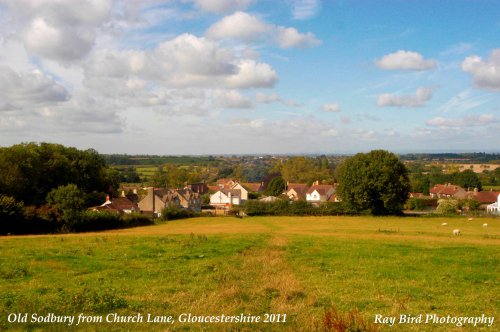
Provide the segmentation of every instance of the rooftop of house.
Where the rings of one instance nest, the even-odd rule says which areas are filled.
[[[311,194],[315,191],[316,191],[321,195],[326,195],[328,191],[333,190],[334,188],[334,186],[330,185],[313,185],[308,189],[307,194]]]
[[[437,184],[428,191],[432,194],[441,195],[447,195],[451,196],[455,194],[460,191],[465,191],[462,187],[448,183],[446,184]]]

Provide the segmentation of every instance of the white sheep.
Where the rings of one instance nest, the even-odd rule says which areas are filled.
[[[473,220],[472,216],[471,218],[468,218],[468,221],[472,221]]]
[[[488,225],[489,224],[485,223],[484,222],[483,227],[488,227]]]
[[[453,231],[453,235],[456,236],[460,235],[460,230],[458,229],[454,229]]]
[[[442,223],[441,226],[447,226],[449,224],[445,222],[446,223]]]

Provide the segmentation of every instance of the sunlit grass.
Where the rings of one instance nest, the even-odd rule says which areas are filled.
[[[325,311],[332,307],[344,313],[356,308],[366,321],[372,321],[376,313],[387,315],[430,313],[457,315],[498,315],[500,220],[455,218],[289,217],[220,218],[182,220],[154,226],[97,233],[0,238],[0,329],[46,329],[50,324],[10,324],[5,319],[12,312],[104,315],[113,312],[125,315],[144,314],[177,316],[189,312],[196,315],[287,314],[287,323],[279,325],[259,324],[229,324],[217,325],[176,323],[172,325],[152,324],[86,324],[83,330],[188,330],[193,329],[228,330],[241,329],[306,331],[323,329]],[[421,325],[395,326],[396,330],[421,330]],[[445,331],[451,330],[449,325],[439,325],[432,328]],[[453,228],[460,228],[462,236],[452,236]]]

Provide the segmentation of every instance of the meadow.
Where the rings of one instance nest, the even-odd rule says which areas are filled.
[[[75,323],[68,329],[98,331],[146,330],[161,331],[213,330],[324,331],[334,327],[335,318],[356,311],[359,325],[367,324],[372,329],[398,331],[458,331],[497,330],[500,322],[496,321],[492,327],[448,324],[401,324],[390,327],[374,323],[375,314],[387,316],[430,314],[458,316],[493,316],[499,321],[500,218],[486,218],[378,217],[254,217],[241,219],[230,217],[208,217],[175,221],[160,225],[95,233],[37,236],[0,237],[0,330],[67,330],[69,326],[62,323],[29,323],[32,314],[84,315],[105,317],[111,313],[126,316],[177,317],[184,312],[194,315],[232,315],[249,314],[264,318],[264,314],[275,314],[274,319],[287,320],[280,323],[147,323]],[[28,323],[8,323],[7,318],[10,313],[28,313]],[[461,236],[452,236],[452,229],[461,229]]]

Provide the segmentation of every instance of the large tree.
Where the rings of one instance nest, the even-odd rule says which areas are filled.
[[[33,143],[15,145],[0,149],[0,194],[12,196],[17,200],[22,201],[26,204],[43,204],[48,193],[55,188],[73,183],[86,193],[95,192],[108,192],[111,186],[116,189],[118,184],[118,177],[108,167],[103,157],[99,155],[96,151],[91,149],[82,151],[77,149],[57,144],[43,143],[39,144]]]
[[[338,194],[342,200],[352,209],[360,212],[368,210],[373,214],[378,215],[395,214],[400,213],[408,197],[410,185],[407,170],[403,163],[399,160],[397,156],[389,152],[382,150],[375,150],[368,153],[360,153],[344,161],[337,169],[337,178],[339,182],[337,189]]]

